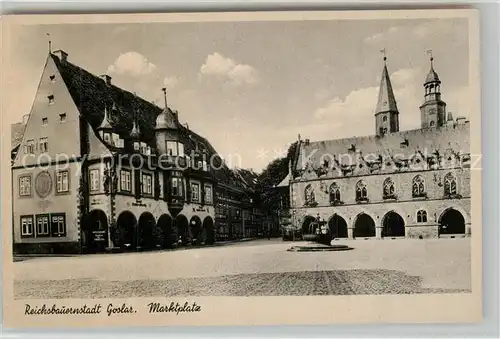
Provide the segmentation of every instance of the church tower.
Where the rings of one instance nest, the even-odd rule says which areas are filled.
[[[382,136],[388,133],[399,132],[399,114],[389,75],[386,62],[387,58],[384,54],[384,65],[380,84],[378,101],[375,112],[376,134],[378,136]]]
[[[430,70],[425,80],[424,87],[425,91],[424,102],[420,107],[421,113],[421,128],[436,127],[440,127],[446,124],[446,103],[441,100],[441,95],[440,88],[441,82],[438,75],[433,68],[433,58],[431,54],[430,61]]]

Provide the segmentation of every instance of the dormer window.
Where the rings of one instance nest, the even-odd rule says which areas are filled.
[[[103,133],[103,139],[106,143],[110,144],[111,142],[111,134],[109,133]]]
[[[48,102],[49,104],[53,104],[54,102],[54,95],[52,94],[47,97],[48,98]]]
[[[166,143],[167,155],[172,156],[179,156],[183,157],[184,155],[184,146],[182,143],[175,141],[167,141]]]
[[[54,83],[55,81],[55,75],[50,75],[49,78],[51,83]]]
[[[140,143],[136,141],[133,143],[133,147],[134,151],[140,151]]]
[[[65,113],[61,113],[63,114],[59,114],[60,120],[60,122],[65,122],[67,117],[67,114]]]
[[[44,126],[48,125],[48,119],[49,118],[45,117],[43,118],[42,119],[42,125]]]

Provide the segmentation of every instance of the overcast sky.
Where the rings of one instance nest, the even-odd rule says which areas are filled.
[[[25,99],[7,108],[19,119],[29,112],[47,55],[48,47],[46,32],[51,34],[53,49],[64,49],[69,55],[68,60],[97,75],[107,73],[112,76],[114,84],[163,105],[161,87],[167,84],[169,106],[179,110],[180,119],[195,131],[209,139],[221,155],[227,158],[241,156],[241,166],[260,170],[277,155],[282,155],[290,143],[296,140],[299,132],[303,139],[322,140],[374,134],[374,113],[383,63],[381,49],[386,48],[389,69],[399,109],[401,130],[418,128],[420,124],[419,106],[423,99],[423,82],[429,69],[428,48],[433,50],[436,70],[442,80],[442,97],[455,116],[470,116],[468,27],[466,19],[449,19],[429,20],[413,19],[409,20],[369,20],[266,22],[117,24],[25,26],[12,37],[12,51],[17,55],[12,66],[19,70],[16,88],[9,88]]]

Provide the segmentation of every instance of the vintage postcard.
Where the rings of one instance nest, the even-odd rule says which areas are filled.
[[[2,172],[3,306],[6,327],[62,327],[375,323],[426,323],[477,322],[481,320],[481,191],[479,13],[471,9],[441,10],[288,12],[9,16],[2,21]]]

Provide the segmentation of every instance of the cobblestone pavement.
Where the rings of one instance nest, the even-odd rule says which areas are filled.
[[[352,251],[302,253],[286,252],[288,248],[299,243],[263,240],[217,248],[205,248],[177,251],[82,256],[69,258],[37,258],[14,263],[16,280],[14,287],[16,298],[88,298],[174,296],[239,296],[389,294],[466,292],[470,290],[470,239],[445,239],[419,240],[401,239],[397,240],[359,240],[338,242],[354,247]]]

